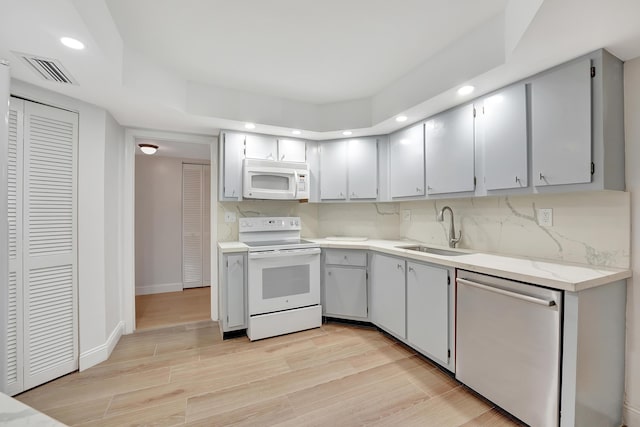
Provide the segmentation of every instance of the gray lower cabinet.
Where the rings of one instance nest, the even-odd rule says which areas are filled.
[[[406,261],[402,259],[374,253],[371,257],[370,269],[371,273],[370,287],[371,291],[371,307],[370,318],[373,323],[388,332],[403,340],[406,340],[406,279],[405,275]]]
[[[325,250],[324,255],[323,282],[323,312],[324,316],[356,320],[368,320],[368,296],[367,285],[366,252],[350,250]]]
[[[220,276],[219,285],[219,302],[220,326],[223,333],[247,328],[246,291],[246,253],[232,253],[220,255],[220,261],[219,272]]]
[[[454,341],[452,334],[454,328],[449,326],[454,320],[449,309],[453,300],[450,283],[454,273],[451,269],[413,262],[407,262],[407,342],[422,353],[446,366],[450,364],[451,345]],[[450,370],[454,368],[451,362]]]

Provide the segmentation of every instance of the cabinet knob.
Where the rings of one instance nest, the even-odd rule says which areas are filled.
[[[401,264],[397,264],[397,269],[398,269],[402,270],[403,268]]]
[[[520,180],[518,176],[515,176],[515,181],[517,184]]]
[[[346,255],[344,255],[344,259],[347,260],[348,258],[348,256]]]
[[[422,192],[422,189],[418,187],[416,187],[416,192]]]
[[[408,270],[409,272],[413,272],[414,270],[414,268],[413,267],[409,267]]]
[[[330,271],[326,273],[330,276],[332,275],[332,272]]]
[[[539,174],[539,178],[540,180],[544,180],[545,178],[545,177],[541,171]]]

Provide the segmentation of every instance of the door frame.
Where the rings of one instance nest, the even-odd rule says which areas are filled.
[[[124,195],[123,224],[124,231],[123,235],[129,237],[123,241],[121,257],[122,267],[121,273],[122,293],[121,298],[122,316],[125,326],[124,334],[129,334],[135,331],[135,156],[137,139],[149,139],[163,141],[178,141],[188,143],[206,144],[210,145],[211,185],[211,215],[210,220],[211,240],[211,320],[218,320],[218,287],[217,283],[218,271],[216,246],[217,240],[218,159],[218,138],[214,136],[188,134],[164,131],[133,128],[125,128],[125,146],[124,175],[122,193]]]

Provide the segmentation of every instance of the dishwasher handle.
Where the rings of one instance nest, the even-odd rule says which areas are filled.
[[[515,292],[498,288],[461,278],[456,278],[457,283],[478,288],[487,291],[492,292],[517,299],[527,302],[549,307],[555,306],[556,302],[553,300],[548,300],[527,295],[522,294]]]

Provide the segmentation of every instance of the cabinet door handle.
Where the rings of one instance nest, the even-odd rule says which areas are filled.
[[[540,180],[544,180],[545,178],[545,177],[541,171],[539,174],[539,178]]]
[[[515,181],[517,184],[520,180],[518,176],[515,176]]]
[[[330,271],[326,273],[330,276],[332,275],[332,272]]]
[[[403,270],[403,268],[401,264],[397,264],[397,269],[402,270]]]
[[[414,272],[415,271],[413,267],[409,267],[408,270],[410,272]]]
[[[418,187],[416,187],[416,192],[422,192],[422,189]]]

